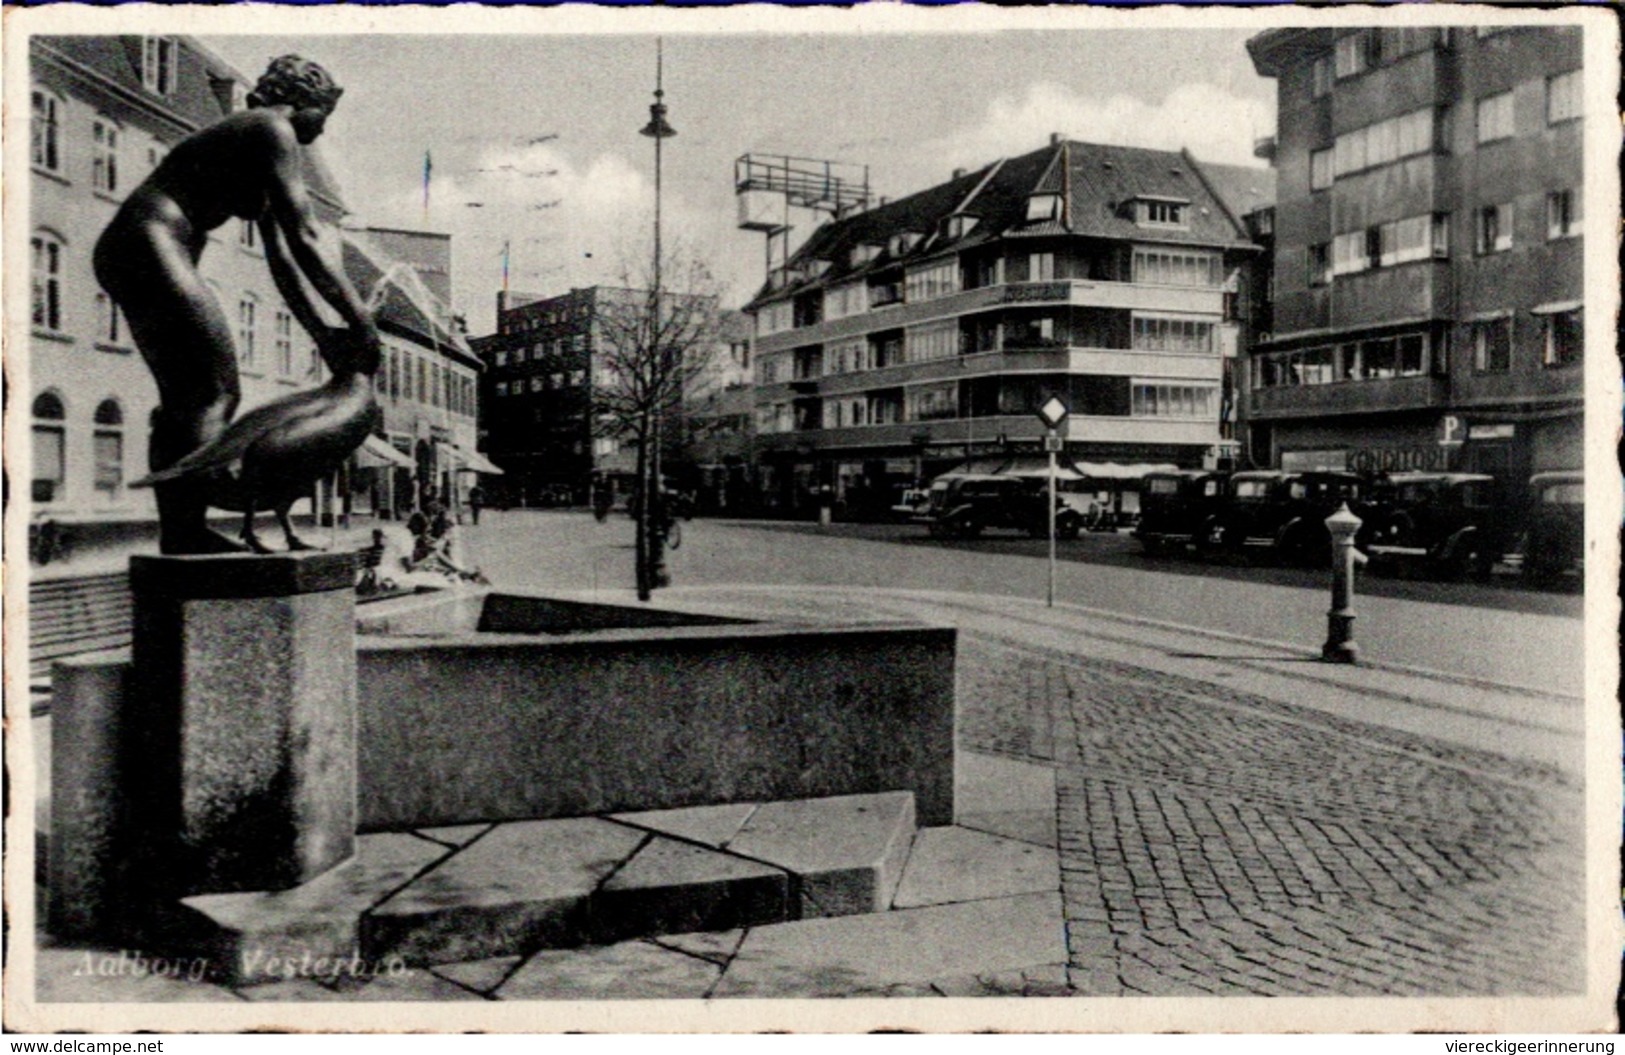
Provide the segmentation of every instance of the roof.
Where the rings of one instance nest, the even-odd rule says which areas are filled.
[[[1202,164],[1186,151],[1167,151],[1059,140],[1033,152],[997,162],[876,208],[822,225],[792,257],[788,270],[796,276],[799,265],[816,259],[829,263],[821,274],[813,275],[810,267],[785,287],[764,286],[746,308],[808,289],[825,287],[856,277],[1014,237],[1067,236],[1240,248],[1254,246],[1239,219],[1248,211],[1274,202],[1274,173],[1267,169]],[[1131,203],[1138,199],[1188,201],[1187,227],[1153,228],[1138,225]],[[908,230],[923,235],[917,244],[898,256],[885,249],[867,263],[853,263],[850,250],[862,244],[885,246],[893,234]],[[1062,201],[1061,217],[1027,222],[1027,203],[1034,194],[1060,194]],[[961,238],[951,239],[943,221],[960,212],[977,217],[977,224]]]
[[[58,59],[81,75],[102,83],[112,101],[121,101],[120,116],[133,119],[157,117],[166,127],[160,138],[171,143],[190,133],[216,123],[233,112],[233,85],[246,89],[251,81],[189,36],[172,37],[178,46],[174,88],[168,96],[148,91],[142,79],[144,37],[139,35],[111,36],[35,36],[32,45]],[[304,174],[310,194],[329,207],[325,219],[331,220],[346,210],[338,183],[317,147],[304,149]]]

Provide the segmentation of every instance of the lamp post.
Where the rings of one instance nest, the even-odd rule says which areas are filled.
[[[648,123],[639,133],[654,140],[654,190],[655,198],[652,275],[649,311],[651,367],[654,372],[652,419],[644,430],[646,450],[640,452],[645,468],[639,481],[641,495],[637,548],[641,572],[638,583],[640,599],[646,600],[651,589],[666,585],[669,581],[664,564],[665,539],[661,516],[656,516],[654,501],[660,490],[662,420],[667,378],[660,341],[661,274],[662,266],[662,141],[677,134],[665,118],[667,108],[663,101],[663,41],[657,37],[657,80]]]

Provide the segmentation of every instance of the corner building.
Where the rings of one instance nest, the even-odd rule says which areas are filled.
[[[1277,167],[1272,332],[1251,349],[1244,405],[1246,447],[1253,463],[1290,469],[1459,470],[1492,473],[1516,490],[1535,471],[1582,467],[1582,140],[1580,27],[1442,27],[1279,29],[1260,34],[1247,44],[1257,71],[1279,81],[1278,134],[1259,146]]]
[[[1188,153],[1105,146],[1056,138],[1041,150],[997,162],[891,203],[837,218],[816,229],[744,309],[755,318],[757,449],[766,503],[783,509],[803,506],[826,484],[849,509],[884,508],[897,491],[969,460],[989,466],[1041,455],[1044,429],[1034,412],[1053,395],[1069,405],[1062,462],[1203,464],[1219,457],[1228,408],[1226,364],[1245,340],[1248,266],[1262,257],[1241,218],[1273,200],[1273,175],[1269,170],[1202,164]]]

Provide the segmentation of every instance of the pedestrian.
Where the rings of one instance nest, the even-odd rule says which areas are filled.
[[[472,524],[478,526],[481,508],[485,503],[485,494],[481,486],[476,482],[470,489],[467,495],[467,501],[471,514]]]

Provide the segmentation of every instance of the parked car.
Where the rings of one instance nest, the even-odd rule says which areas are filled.
[[[929,494],[927,489],[919,488],[909,488],[902,491],[897,502],[890,507],[891,512],[896,518],[906,521],[912,520],[924,512],[929,502]]]
[[[1414,566],[1443,579],[1488,578],[1494,567],[1516,544],[1516,519],[1505,506],[1496,478],[1483,474],[1418,472],[1393,474],[1376,482],[1364,514],[1358,542],[1371,559],[1373,572]]]
[[[1017,477],[982,474],[968,474],[939,478],[929,487],[927,506],[916,518],[927,524],[930,535],[941,538],[973,538],[990,528],[1023,531],[1034,537],[1048,537],[1047,487],[1038,482]],[[1061,538],[1076,538],[1083,527],[1083,517],[1057,495],[1056,506],[1056,533]]]
[[[1349,472],[1260,470],[1239,472],[1229,479],[1224,507],[1209,521],[1201,541],[1208,552],[1238,555],[1261,549],[1280,561],[1309,566],[1329,566],[1331,553],[1330,533],[1323,522],[1345,502],[1358,514],[1363,491],[1362,478]]]
[[[1159,553],[1200,541],[1204,529],[1222,509],[1229,472],[1181,470],[1146,473],[1141,482],[1139,520],[1135,533],[1147,553]]]
[[[1568,575],[1581,576],[1584,569],[1584,478],[1581,472],[1559,471],[1535,474],[1530,481],[1530,500],[1522,566],[1523,575],[1532,582],[1549,583]]]

